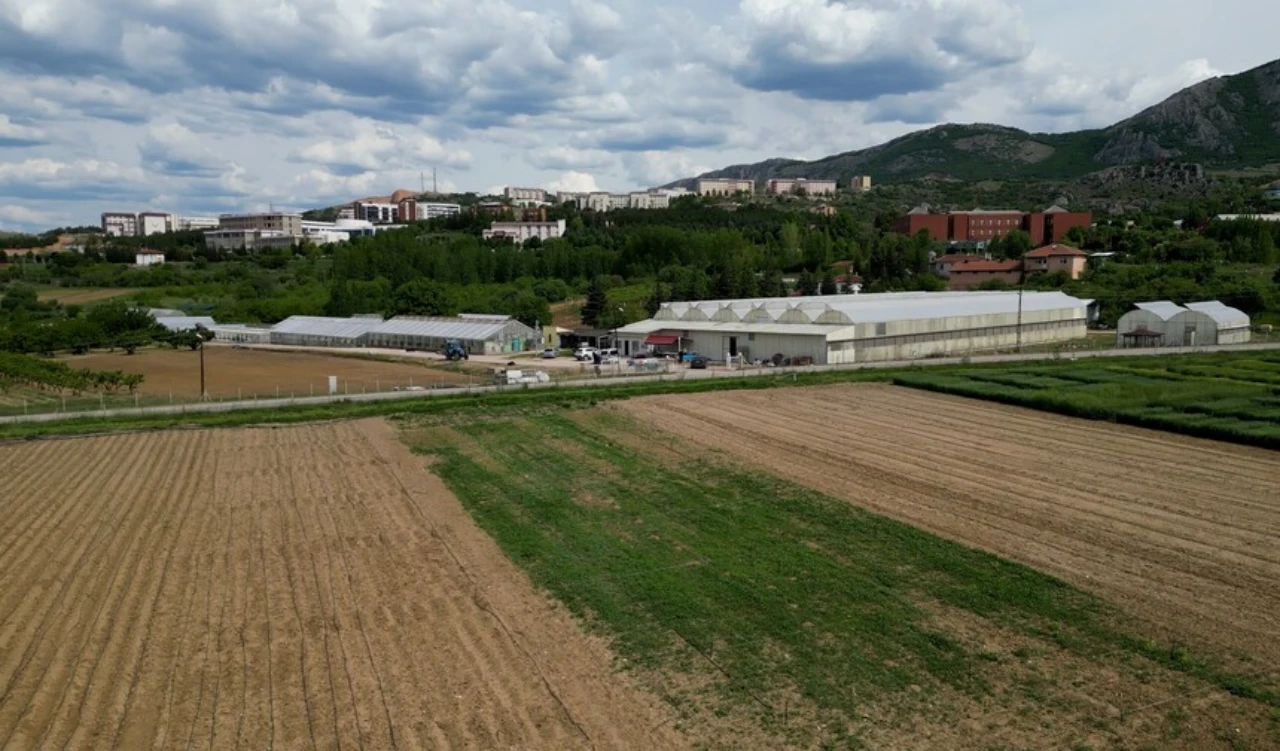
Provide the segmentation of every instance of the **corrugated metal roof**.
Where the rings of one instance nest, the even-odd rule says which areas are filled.
[[[1178,314],[1185,311],[1187,309],[1172,302],[1173,301],[1156,301],[1152,302],[1136,303],[1134,307],[1155,314],[1163,320],[1168,321]]]
[[[762,311],[774,322],[789,311],[798,310],[813,320],[828,312],[841,314],[856,323],[898,320],[911,320],[1017,312],[1019,292],[1013,291],[986,291],[982,292],[919,292],[870,294],[691,302],[665,304],[656,319],[672,326],[692,323],[686,317],[699,314],[710,319],[725,308],[741,316],[756,310]],[[1023,310],[1046,310],[1058,308],[1085,308],[1089,303],[1059,291],[1045,292],[1023,292]]]
[[[158,319],[161,318],[182,317],[186,315],[183,311],[174,309],[154,308],[143,308],[154,317]]]
[[[193,330],[198,326],[202,326],[207,328],[215,325],[215,321],[212,317],[204,316],[168,316],[155,319],[163,327],[170,331],[176,331]]]
[[[712,332],[826,336],[842,329],[849,328],[848,324],[830,325],[699,321],[660,321],[651,319],[634,323],[616,330],[619,335],[647,335],[660,330],[683,331],[681,330]]]
[[[501,316],[496,320],[465,320],[458,318],[399,317],[388,320],[371,330],[372,335],[414,336],[421,337],[481,341],[491,339],[500,334],[513,320],[505,316]]]
[[[1220,328],[1247,326],[1251,323],[1249,316],[1241,310],[1227,306],[1219,301],[1189,302],[1185,307],[1192,311],[1201,313],[1208,316],[1214,320]]]
[[[272,327],[272,333],[275,334],[355,339],[365,334],[382,323],[378,317],[364,318],[347,318],[304,316],[291,316]]]

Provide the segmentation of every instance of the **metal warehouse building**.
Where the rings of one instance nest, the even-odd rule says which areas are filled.
[[[360,316],[349,318],[305,316],[292,316],[272,327],[270,335],[270,343],[280,345],[323,347],[365,347],[365,336],[384,321],[378,316]]]
[[[367,332],[367,346],[406,349],[439,350],[450,339],[458,339],[471,354],[499,354],[520,352],[540,345],[541,338],[537,331],[515,319],[502,315],[463,314],[455,318],[441,318],[401,316],[386,321]]]
[[[1057,292],[919,292],[665,303],[653,318],[621,328],[617,333],[624,354],[652,348],[693,350],[718,360],[741,356],[749,361],[757,359],[810,357],[818,365],[922,358],[1012,348],[1020,341],[1026,346],[1069,341],[1086,336],[1092,302]]]
[[[1136,303],[1135,308],[1120,318],[1117,328],[1117,345],[1123,347],[1200,346],[1247,343],[1251,340],[1250,320],[1247,314],[1216,301],[1196,302],[1181,306],[1169,301]]]
[[[508,316],[502,315],[464,314],[457,317],[441,318],[403,316],[385,320],[377,316],[358,316],[347,318],[293,316],[271,328],[270,344],[319,347],[377,347],[403,349],[438,350],[450,339],[458,339],[468,351],[475,354],[498,354],[518,352],[539,346],[540,339],[537,331]]]

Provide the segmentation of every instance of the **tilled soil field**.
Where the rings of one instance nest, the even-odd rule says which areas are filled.
[[[0,748],[499,748],[668,747],[685,745],[664,706],[614,671],[610,652],[602,640],[585,635],[568,612],[542,595],[473,523],[450,493],[403,448],[385,423],[367,422],[297,427],[137,434],[0,446],[0,729]]]
[[[882,514],[1040,569],[1107,598],[1167,636],[1248,653],[1259,673],[1275,672],[1280,652],[1280,453],[885,386],[852,385],[817,388],[650,397],[617,406],[678,436]]]

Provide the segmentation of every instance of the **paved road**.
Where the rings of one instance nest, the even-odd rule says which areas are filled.
[[[523,389],[585,388],[666,381],[754,377],[793,373],[942,366],[947,365],[1045,361],[1055,359],[1080,359],[1155,356],[1225,352],[1280,350],[1280,343],[1139,350],[1106,350],[1084,351],[1056,356],[1050,353],[992,355],[840,365],[824,365],[790,368],[766,368],[690,370],[682,369],[674,373],[616,376],[585,380],[515,386],[463,386],[415,392],[395,392],[271,399],[99,410],[90,412],[52,413],[0,417],[0,424],[39,423],[89,418],[199,414],[251,410],[266,410],[297,406],[315,406],[339,403],[363,403],[502,392]]]

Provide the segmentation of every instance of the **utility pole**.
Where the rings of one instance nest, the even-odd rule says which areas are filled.
[[[433,165],[433,193],[438,193],[437,169]]]

